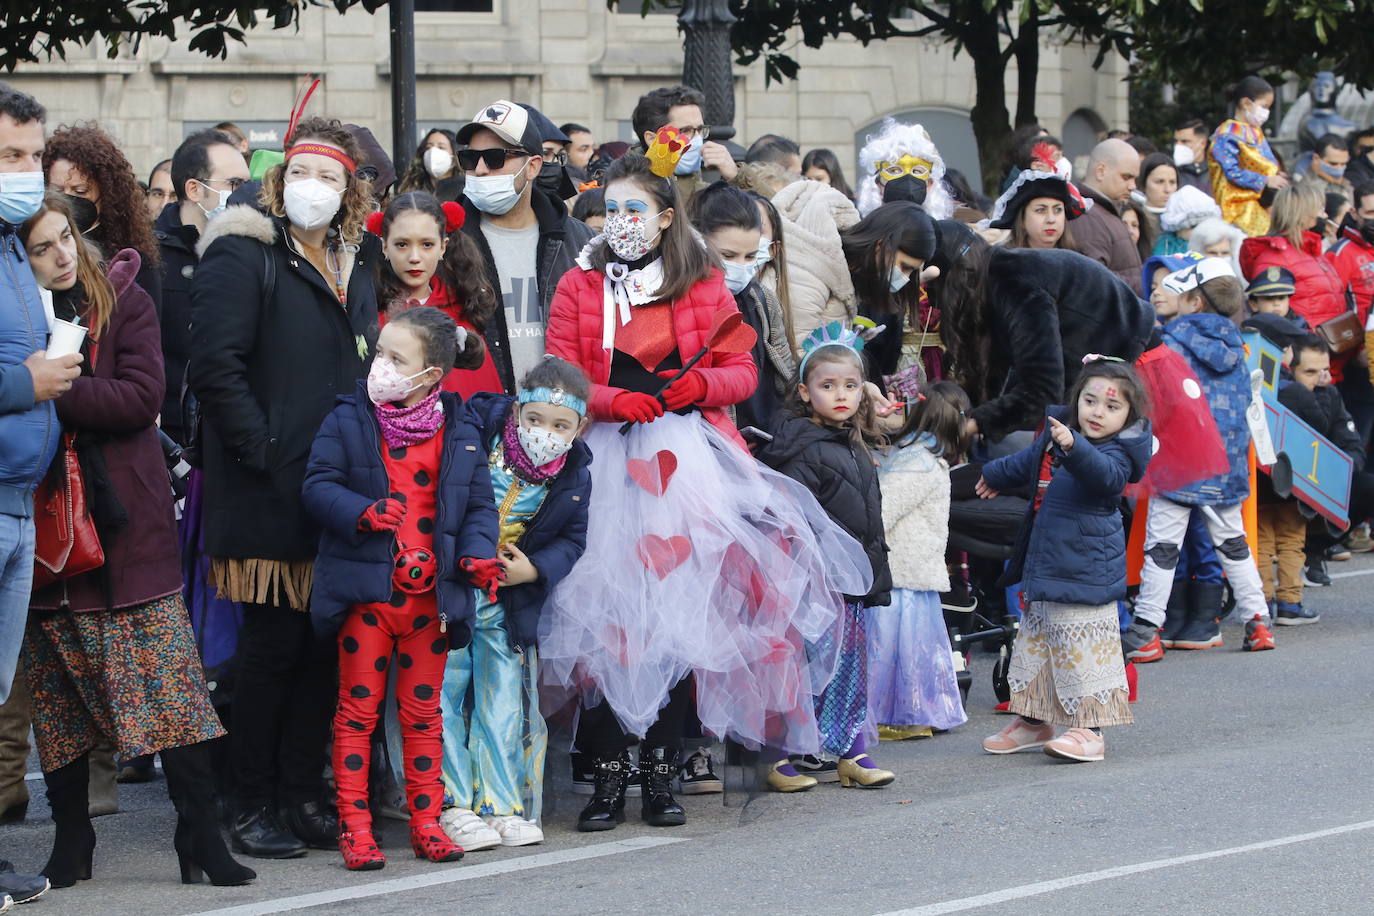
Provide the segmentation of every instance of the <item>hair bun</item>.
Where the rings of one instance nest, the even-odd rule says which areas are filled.
[[[464,224],[466,216],[465,212],[462,206],[455,202],[444,202],[441,206],[446,218],[446,223],[445,228],[446,234],[450,234],[460,229]]]
[[[368,232],[380,237],[382,233],[384,221],[384,214],[380,211],[376,211],[369,214],[365,221],[365,227]]]

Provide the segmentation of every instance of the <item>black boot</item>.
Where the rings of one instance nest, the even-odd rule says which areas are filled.
[[[225,847],[219,826],[217,803],[213,791],[213,769],[208,747],[202,743],[162,750],[162,760],[170,797],[179,815],[174,842],[181,871],[182,882],[186,884],[200,883],[207,872],[213,885],[229,886],[246,884],[256,878],[256,873],[233,859]]]
[[[641,746],[640,765],[643,782],[641,818],[654,827],[680,826],[686,823],[685,810],[677,803],[671,792],[671,786],[677,765],[677,750],[673,748]]]
[[[628,754],[622,749],[609,756],[599,756],[594,765],[595,778],[593,796],[579,816],[577,827],[579,831],[590,832],[610,830],[625,820],[624,805],[629,772]]]
[[[1175,579],[1165,611],[1166,615],[1164,625],[1160,634],[1162,645],[1167,649],[1174,648],[1174,641],[1187,624],[1190,615],[1189,602],[1191,579]]]
[[[233,850],[253,857],[269,859],[284,859],[300,857],[306,854],[306,845],[291,832],[279,823],[275,812],[271,806],[263,806],[241,811],[235,819],[231,832]]]
[[[1218,620],[1221,614],[1225,596],[1225,584],[1194,581],[1189,584],[1189,602],[1190,609],[1188,622],[1175,638],[1175,649],[1200,650],[1220,646],[1222,642]]]
[[[330,850],[338,850],[339,838],[339,824],[337,810],[318,801],[307,801],[284,806],[280,810],[280,822],[292,833],[310,848]]]
[[[71,763],[44,775],[49,803],[56,828],[53,849],[48,861],[41,871],[53,888],[64,888],[91,877],[93,852],[96,841],[88,810],[89,754],[84,754]]]

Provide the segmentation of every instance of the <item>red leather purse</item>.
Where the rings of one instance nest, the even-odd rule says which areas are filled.
[[[33,586],[35,590],[57,581],[99,568],[105,561],[104,551],[87,505],[84,481],[74,445],[74,433],[63,433],[60,449],[60,460],[47,475],[36,491],[34,505],[35,535],[35,563]]]

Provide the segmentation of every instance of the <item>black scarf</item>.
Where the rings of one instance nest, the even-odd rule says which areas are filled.
[[[74,433],[73,445],[81,468],[87,504],[102,544],[108,544],[114,536],[129,525],[128,515],[112,485],[103,451],[103,445],[114,437],[107,432],[69,428],[63,431]],[[80,314],[79,306],[85,303],[85,291],[78,282],[70,291],[53,291],[53,305],[55,317],[74,322]],[[104,564],[96,573],[109,607],[113,603],[113,592],[109,566]],[[91,355],[92,340],[88,334],[82,345],[83,362],[81,366],[81,375],[89,377],[95,373]]]

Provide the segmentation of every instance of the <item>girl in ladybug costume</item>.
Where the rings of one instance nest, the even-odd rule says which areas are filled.
[[[326,418],[312,451],[303,490],[305,506],[323,529],[311,606],[317,632],[339,640],[339,701],[334,723],[334,769],[341,829],[339,846],[349,870],[379,869],[386,863],[373,835],[368,799],[368,776],[372,735],[385,692],[388,666],[394,649],[398,666],[396,682],[414,855],[437,862],[454,861],[464,853],[437,824],[443,800],[440,692],[448,650],[468,644],[475,607],[474,585],[493,594],[504,572],[496,554],[497,518],[485,451],[478,429],[464,419],[462,399],[439,389],[448,369],[479,366],[483,350],[478,337],[466,333],[438,309],[419,306],[394,315],[381,334],[369,377]]]

